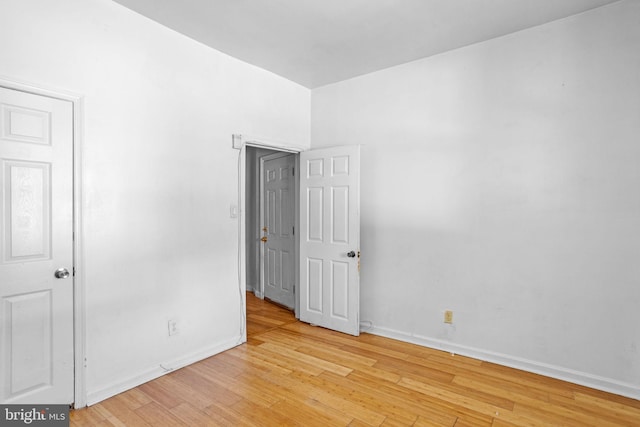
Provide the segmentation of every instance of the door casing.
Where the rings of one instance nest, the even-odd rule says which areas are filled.
[[[72,128],[73,136],[72,148],[73,152],[73,258],[73,309],[74,323],[73,327],[74,343],[74,408],[80,408],[86,406],[86,382],[85,367],[86,343],[84,269],[81,198],[82,194],[82,137],[83,99],[81,95],[67,91],[49,88],[17,80],[0,77],[0,86],[9,89],[63,100],[71,102],[73,106],[73,124]]]

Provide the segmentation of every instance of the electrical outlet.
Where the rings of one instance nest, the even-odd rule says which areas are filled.
[[[179,333],[178,324],[177,320],[176,320],[173,319],[168,321],[168,335],[170,336],[175,335]]]
[[[444,313],[444,323],[452,324],[453,322],[453,311],[449,310],[446,310]]]

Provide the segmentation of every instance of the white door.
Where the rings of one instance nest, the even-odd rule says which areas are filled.
[[[295,304],[294,291],[294,270],[295,256],[294,227],[295,189],[293,173],[294,167],[294,155],[278,153],[274,155],[265,156],[261,158],[262,209],[262,248],[261,252],[262,282],[265,297],[293,310]]]
[[[70,102],[4,88],[0,88],[0,236],[0,403],[55,404],[69,404],[73,402],[73,382],[74,376],[73,353],[73,157],[72,106]]]
[[[359,228],[360,224],[359,203],[359,183],[360,151],[359,146],[342,146],[302,152],[300,156],[300,320],[353,335],[359,335]]]

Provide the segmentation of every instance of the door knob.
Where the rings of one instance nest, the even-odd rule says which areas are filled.
[[[60,268],[56,270],[54,274],[56,278],[61,279],[65,279],[69,277],[70,275],[69,271],[65,268]]]
[[[260,239],[263,243],[265,243],[267,242],[267,237],[265,236]]]
[[[354,251],[351,251],[347,253],[347,255],[348,257],[355,258],[356,254]]]

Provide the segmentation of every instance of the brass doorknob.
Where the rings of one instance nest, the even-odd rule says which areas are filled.
[[[265,243],[267,242],[267,237],[265,236],[260,239],[263,243]]]

